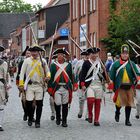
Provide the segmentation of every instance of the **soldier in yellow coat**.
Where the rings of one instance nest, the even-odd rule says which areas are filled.
[[[110,77],[114,84],[114,92],[115,90],[114,101],[116,106],[115,117],[116,122],[119,122],[120,114],[120,110],[122,106],[125,106],[125,125],[127,126],[131,126],[130,119],[131,107],[135,106],[134,105],[134,86],[136,79],[135,74],[136,72],[139,76],[139,73],[134,62],[132,62],[129,58],[129,47],[127,44],[123,44],[121,50],[121,55],[120,59],[115,62],[112,66],[110,73]]]
[[[30,126],[32,126],[33,114],[33,102],[35,99],[36,107],[36,116],[35,127],[38,128],[40,127],[40,122],[42,111],[43,102],[44,90],[44,81],[49,80],[50,76],[50,72],[47,64],[45,60],[44,59],[40,60],[39,55],[39,51],[43,51],[41,48],[36,45],[32,47],[28,50],[31,52],[31,57],[28,58],[24,60],[21,70],[20,77],[19,85],[21,90],[25,90],[26,94],[27,107],[28,117],[29,115],[28,124]],[[26,76],[25,82],[24,83],[24,78],[25,74]],[[43,61],[43,65],[42,67],[42,63]]]

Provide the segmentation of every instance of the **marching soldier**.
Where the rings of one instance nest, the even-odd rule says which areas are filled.
[[[20,77],[19,85],[22,92],[25,90],[26,94],[26,102],[29,119],[28,120],[28,125],[31,126],[32,126],[33,114],[33,105],[35,102],[36,110],[36,116],[35,127],[38,128],[40,127],[40,122],[42,111],[43,102],[44,92],[44,82],[49,79],[50,79],[50,72],[47,65],[46,61],[43,59],[39,58],[39,52],[44,50],[39,47],[40,46],[34,45],[33,47],[29,48],[29,50],[31,53],[31,57],[28,58],[24,60],[21,70]],[[24,83],[24,78],[25,74],[26,76],[25,82]]]
[[[121,54],[120,59],[113,64],[110,73],[110,77],[113,82],[114,86],[114,90],[115,92],[113,100],[114,100],[116,107],[115,118],[116,122],[119,122],[120,114],[120,110],[122,106],[125,106],[125,125],[127,126],[131,126],[130,119],[131,107],[134,106],[134,83],[136,79],[135,74],[133,73],[137,73],[139,76],[139,73],[136,67],[135,63],[132,62],[129,58],[129,47],[127,44],[123,44],[121,48]]]
[[[8,66],[7,62],[3,61],[5,60],[0,59],[0,131],[4,131],[4,129],[2,127],[4,115],[4,109],[6,104],[8,100],[8,90],[11,86],[10,87],[10,79],[8,79],[9,77],[10,76],[6,74],[8,74]],[[4,51],[4,49],[1,45],[0,48],[0,52]],[[9,84],[6,83],[8,83],[9,81]]]
[[[102,69],[101,64],[98,57],[100,56],[98,54],[100,50],[99,48],[90,48],[87,50],[89,54],[89,59],[84,62],[82,68],[80,79],[80,84],[83,91],[83,92],[87,94],[87,98],[88,114],[88,122],[91,123],[92,123],[93,119],[93,113],[92,115],[93,106],[94,104],[94,125],[96,126],[100,126],[99,120],[101,104],[101,101],[103,97],[103,85],[105,80],[104,76],[105,77]]]
[[[50,99],[49,99],[51,111],[51,118],[50,118],[52,121],[55,120],[55,110],[54,99],[50,93]],[[53,55],[52,58],[53,62],[52,63],[55,61],[56,61],[57,55]]]
[[[136,117],[135,115],[136,119],[139,119],[140,117],[140,82],[138,82],[136,86],[136,102],[137,100],[136,107]],[[140,55],[138,55],[136,56],[137,62],[137,68],[140,74]]]
[[[53,55],[56,55],[57,53],[57,61],[52,64],[51,65],[50,72],[51,70],[51,78],[48,84],[48,91],[54,98],[56,114],[56,124],[59,125],[60,125],[61,121],[61,105],[62,107],[62,125],[63,127],[67,127],[69,125],[67,125],[68,107],[68,102],[70,105],[72,98],[72,94],[73,86],[75,91],[77,88],[77,84],[74,84],[74,80],[73,71],[71,63],[66,62],[65,60],[65,56],[69,54],[68,53],[65,49],[56,49],[58,50],[54,51]]]
[[[84,62],[85,60],[86,62],[88,54],[86,50],[85,49],[82,53],[81,51],[81,55],[82,59],[78,61],[74,69],[74,73],[78,82],[80,79],[81,70]],[[86,95],[85,94],[81,89],[80,85],[79,84],[79,89],[77,90],[79,98],[79,109],[78,118],[82,118],[83,113],[84,109],[84,104],[86,99]],[[86,118],[87,120],[87,115]]]
[[[28,116],[27,108],[26,103],[26,97],[25,93],[26,92],[22,93],[20,91],[19,96],[21,96],[21,100],[23,111],[24,111],[23,120],[26,121]],[[16,84],[19,88],[19,81],[21,69],[22,65],[24,61],[25,60],[23,59],[19,62],[18,66],[18,70],[16,78]],[[31,55],[30,51],[27,50],[29,50],[29,46],[28,45],[21,55],[21,56],[25,57],[23,56],[27,57],[25,59],[31,57]],[[27,77],[24,77],[24,81],[26,78]],[[33,121],[36,121],[34,119],[33,117]]]

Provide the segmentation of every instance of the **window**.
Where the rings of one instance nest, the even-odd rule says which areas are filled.
[[[96,10],[96,0],[93,0],[93,10]]]
[[[94,11],[93,10],[93,0],[90,0],[90,12]]]
[[[81,0],[81,16],[83,16],[83,0]]]
[[[94,32],[93,37],[94,45],[92,46],[97,47],[96,44],[96,32]]]
[[[96,0],[90,0],[90,12],[94,11],[95,9],[96,11]]]
[[[75,44],[75,54],[77,58],[77,48]],[[75,38],[75,42],[77,43],[77,38]]]
[[[73,11],[73,19],[75,19],[75,13],[76,15],[75,10],[75,0],[73,0],[73,7],[72,5]]]
[[[84,0],[84,13],[83,13],[85,16],[86,12],[86,0]]]
[[[90,41],[93,46],[93,33],[91,33],[90,36]]]
[[[79,17],[78,16],[78,0],[74,0],[76,1],[75,9],[76,7],[75,12],[75,18]]]

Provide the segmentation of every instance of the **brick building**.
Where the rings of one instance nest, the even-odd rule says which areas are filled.
[[[48,56],[49,54],[51,43],[52,38],[51,38],[54,33],[57,22],[58,24],[58,28],[63,26],[62,25],[68,20],[70,14],[69,13],[69,0],[52,0],[48,5],[36,12],[37,17],[38,21],[38,33],[41,33],[42,31],[42,37],[39,35],[38,41],[39,45],[44,46],[46,50],[46,55]],[[44,37],[43,35],[44,33]]]
[[[109,0],[70,0],[70,29],[72,38],[78,43],[79,43],[81,48],[83,49],[87,47],[91,47],[87,44],[87,42],[84,36],[83,35],[82,31],[80,28],[81,25],[84,29],[89,39],[93,45],[93,47],[97,47],[101,48],[101,52],[100,55],[102,59],[104,59],[106,58],[106,54],[105,49],[103,45],[99,40],[107,36],[108,36],[108,29],[107,31],[109,16]],[[79,51],[72,42],[71,44],[72,48],[72,53],[78,57],[79,57]]]
[[[30,21],[29,18],[29,16],[34,16],[34,13],[0,13],[0,44],[4,46],[8,51],[10,47],[11,53],[11,54],[18,55],[21,50],[21,39],[20,41],[21,35],[21,26],[22,24]]]

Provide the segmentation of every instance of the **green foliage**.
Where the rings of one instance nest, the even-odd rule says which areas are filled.
[[[110,10],[115,10],[116,8],[116,4],[117,0],[110,0]]]
[[[140,21],[140,0],[130,0],[124,1],[126,0],[120,0],[119,5],[120,3],[120,9],[122,10],[115,12],[117,11],[111,12],[110,20],[108,25],[109,37],[107,38],[102,39],[101,41],[106,44],[106,46],[107,50],[113,53],[114,55],[119,53],[120,51],[120,46],[124,43],[126,43],[126,40],[130,39],[138,44],[140,43],[140,27],[139,29]],[[114,0],[110,0],[112,1]]]
[[[2,0],[2,2],[0,2],[0,12],[2,13],[6,12],[11,13],[15,13],[30,12],[34,12],[38,10],[42,7],[41,4],[37,4],[32,6],[31,4],[26,3],[22,0]]]

